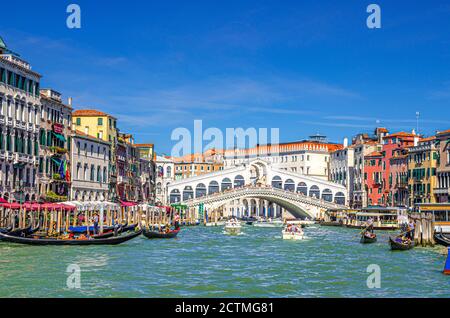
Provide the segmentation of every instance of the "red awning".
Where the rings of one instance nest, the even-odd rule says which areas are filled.
[[[8,201],[0,197],[0,204],[8,203]]]
[[[9,209],[20,209],[21,207],[21,205],[17,203],[4,203],[6,204],[2,204],[2,207]]]
[[[139,204],[132,202],[124,201],[120,200],[120,202],[121,206],[126,207],[131,207],[136,206]]]

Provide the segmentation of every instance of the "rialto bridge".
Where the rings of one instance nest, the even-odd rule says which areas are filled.
[[[254,160],[252,162],[224,170],[176,181],[168,186],[169,199],[170,203],[182,203],[191,208],[195,208],[203,204],[206,211],[222,209],[225,215],[232,215],[240,217],[253,215],[272,217],[277,217],[285,210],[295,217],[300,218],[316,218],[328,209],[345,208],[347,201],[346,187],[320,179],[286,171],[274,167],[268,162],[261,160]]]

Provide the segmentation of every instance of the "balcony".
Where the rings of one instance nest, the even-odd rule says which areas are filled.
[[[48,149],[51,153],[59,155],[63,155],[68,153],[68,150],[64,148],[53,146],[51,147],[48,148]]]
[[[6,121],[5,120],[5,116],[4,115],[0,115],[0,124],[5,125]]]
[[[27,129],[29,132],[34,132],[34,124],[30,122],[29,124],[28,122]]]
[[[450,188],[434,188],[434,194],[445,195],[450,195]]]

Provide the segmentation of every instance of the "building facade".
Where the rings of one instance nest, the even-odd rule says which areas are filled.
[[[395,149],[390,160],[390,171],[389,176],[390,194],[391,202],[390,206],[399,207],[406,207],[409,203],[408,178],[408,148]]]
[[[438,132],[436,136],[436,144],[439,150],[439,157],[437,171],[437,187],[434,191],[436,198],[437,203],[446,203],[450,202],[450,129],[442,132]]]
[[[11,52],[6,46],[4,42],[0,37],[0,196],[9,201],[21,202],[38,200],[37,183],[37,173],[39,162],[39,144],[38,137],[40,126],[40,110],[41,104],[39,90],[41,75],[32,70],[30,64]]]
[[[39,196],[42,201],[66,201],[69,195],[71,179],[70,162],[71,140],[72,131],[71,126],[71,117],[72,107],[63,103],[61,98],[61,94],[51,89],[41,89],[41,110],[40,114],[41,122],[39,134],[40,149],[39,154],[38,186],[39,192]]]
[[[72,169],[72,181],[70,195],[71,200],[82,201],[106,201],[111,200],[111,195],[109,191],[109,177],[108,170],[110,161],[111,149],[110,143],[101,139],[86,134],[80,131],[76,131],[72,137],[71,155]]]
[[[383,154],[380,152],[373,152],[365,157],[364,170],[365,190],[367,197],[366,201],[368,206],[381,206],[385,204],[384,200],[383,191],[384,186],[383,185]]]
[[[155,192],[156,200],[156,204],[161,206],[169,204],[168,199],[169,195],[168,191],[168,187],[175,179],[174,175],[175,173],[175,163],[171,157],[161,156],[157,156],[155,161],[156,167],[156,187]]]
[[[354,186],[354,167],[355,161],[354,157],[355,151],[355,146],[351,144],[351,146],[332,152],[330,156],[330,173],[329,180],[336,183],[343,185],[347,188],[347,196],[350,200],[349,205],[352,206],[353,204],[352,200],[353,196]]]
[[[265,145],[247,149],[243,149],[225,150],[223,153],[224,169],[230,168],[258,159],[264,160],[269,162],[276,167],[287,171],[320,178],[328,181],[329,173],[330,153],[343,148],[342,144],[329,143],[324,136],[316,135],[318,136],[311,136],[309,140],[287,143],[282,143],[275,145]]]
[[[437,186],[437,169],[439,158],[439,150],[436,146],[435,137],[432,137],[421,140],[416,146],[409,148],[408,166],[409,188],[409,204],[412,208],[415,204],[426,203],[435,203],[436,199],[434,194],[434,190]]]

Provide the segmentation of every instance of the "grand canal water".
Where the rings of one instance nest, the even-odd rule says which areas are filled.
[[[0,243],[0,297],[362,297],[450,297],[450,278],[442,274],[445,258],[435,249],[418,248],[405,252],[390,252],[387,242],[388,233],[379,233],[379,243],[372,245],[360,245],[356,230],[322,227],[306,228],[307,241],[282,241],[279,229],[245,227],[243,236],[233,237],[223,234],[221,228],[196,227],[184,229],[177,240],[151,241],[141,237],[119,246],[107,247],[30,247]],[[371,264],[378,264],[381,268],[381,289],[368,289],[366,282],[368,275],[365,270]],[[81,267],[81,289],[72,290],[67,287],[67,267],[72,263]]]

